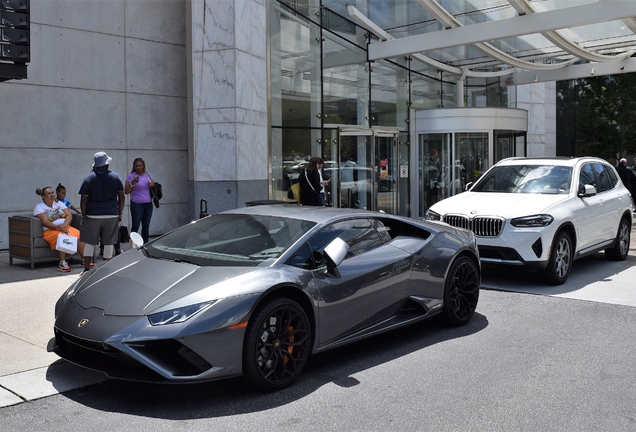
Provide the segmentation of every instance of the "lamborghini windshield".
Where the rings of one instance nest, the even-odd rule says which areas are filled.
[[[572,183],[572,168],[564,166],[538,165],[503,165],[495,167],[486,173],[475,185],[470,191],[475,192],[520,193],[551,194],[568,194]]]
[[[197,264],[203,266],[257,266],[267,260],[276,259],[316,223],[302,220],[258,215],[220,214],[210,216],[185,226],[166,235],[145,246],[150,257]]]

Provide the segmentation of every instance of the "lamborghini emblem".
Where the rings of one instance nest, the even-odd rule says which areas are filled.
[[[83,319],[79,322],[78,327],[82,327],[88,323],[89,321],[89,319],[85,318]]]

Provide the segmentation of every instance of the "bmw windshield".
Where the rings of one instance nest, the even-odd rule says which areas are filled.
[[[295,219],[257,215],[219,214],[210,216],[187,225],[168,234],[147,245],[146,249],[150,257],[190,263],[203,266],[257,266],[267,260],[276,259],[302,236],[306,232],[316,224],[312,222]]]
[[[572,181],[572,168],[564,166],[538,165],[503,165],[494,167],[483,176],[471,189],[472,192],[520,193],[551,194],[568,194]]]

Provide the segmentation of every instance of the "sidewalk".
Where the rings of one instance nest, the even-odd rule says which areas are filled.
[[[83,268],[77,263],[71,265],[72,273],[59,273],[56,262],[37,264],[35,270],[31,270],[27,261],[17,260],[10,266],[8,251],[0,251],[0,408],[82,387],[108,379],[105,375],[75,366],[46,351],[48,341],[53,337],[54,307],[57,300],[73,282],[77,280]],[[636,278],[636,230],[632,230],[632,246],[627,260],[620,262],[607,261],[602,253],[575,262],[573,271],[565,284],[557,287],[546,286],[531,277],[519,277],[518,269],[484,268],[482,288],[496,290],[522,292],[636,307],[636,287],[633,283]],[[98,259],[97,266],[104,262]]]
[[[0,251],[0,363],[0,407],[11,405],[77,388],[107,379],[105,375],[80,368],[63,361],[56,354],[46,352],[48,341],[53,337],[54,307],[57,300],[73,282],[77,280],[83,268],[76,262],[71,264],[72,273],[62,273],[57,270],[57,262],[43,263],[36,264],[35,270],[31,270],[27,261],[14,260],[14,265],[9,265],[9,251]],[[104,262],[98,259],[97,266]]]

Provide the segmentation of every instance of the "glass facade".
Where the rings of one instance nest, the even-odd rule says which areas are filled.
[[[276,200],[291,200],[290,189],[310,156],[321,156],[325,161],[323,176],[331,180],[326,192],[328,205],[379,210],[395,214],[410,215],[410,178],[417,176],[420,188],[428,188],[430,197],[420,206],[426,206],[455,192],[454,184],[442,180],[444,170],[462,169],[450,159],[453,150],[456,160],[464,160],[466,173],[461,182],[471,181],[485,169],[488,162],[488,138],[473,136],[455,137],[456,148],[451,150],[451,139],[442,135],[432,135],[418,142],[420,154],[430,155],[427,167],[438,167],[429,171],[409,166],[411,152],[409,114],[411,109],[450,108],[457,106],[457,75],[435,70],[414,56],[367,62],[367,44],[378,38],[353,22],[342,3],[329,0],[288,0],[271,2],[269,10],[270,123],[271,197]],[[417,27],[419,32],[438,31],[440,26],[432,23],[417,25],[416,17],[429,18],[420,6],[394,7],[388,16],[369,3],[359,2],[355,6],[376,22],[393,29],[391,34],[407,36],[399,31],[401,26],[409,26],[409,33]],[[499,87],[497,79],[473,78],[464,86],[463,104],[470,106],[507,106],[506,90]],[[513,136],[506,145],[502,139],[498,153],[515,144]]]

